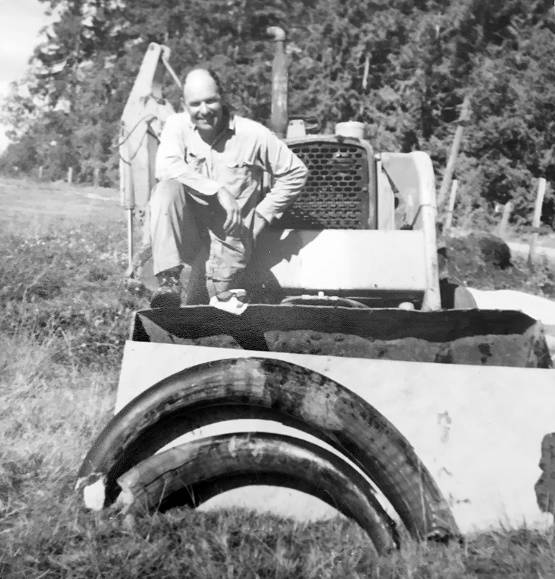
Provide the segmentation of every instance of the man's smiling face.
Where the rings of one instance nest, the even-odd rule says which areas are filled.
[[[187,113],[188,112],[192,122],[203,137],[210,139],[216,136],[222,128],[224,113],[222,98],[217,84],[208,71],[201,69],[193,71],[188,75],[184,85],[184,102]]]

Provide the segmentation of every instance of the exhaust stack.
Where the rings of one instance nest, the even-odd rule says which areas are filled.
[[[288,67],[287,56],[285,52],[286,33],[282,28],[275,26],[267,27],[267,33],[272,37],[275,44],[275,48],[272,69],[272,92],[271,115],[270,124],[273,131],[280,137],[285,137],[287,132],[288,120]]]

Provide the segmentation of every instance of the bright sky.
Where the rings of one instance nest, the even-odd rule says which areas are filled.
[[[44,13],[46,6],[37,0],[0,0],[0,100],[6,95],[10,82],[20,79],[26,70],[28,61],[34,48],[38,42],[40,29],[47,24],[48,20]],[[8,142],[4,135],[5,128],[0,123],[0,152],[4,149]]]

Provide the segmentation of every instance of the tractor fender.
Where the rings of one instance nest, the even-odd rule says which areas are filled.
[[[293,426],[329,444],[356,464],[376,485],[389,501],[413,537],[417,539],[431,538],[441,540],[460,535],[450,508],[432,477],[408,441],[384,416],[360,397],[326,376],[295,364],[276,359],[251,357],[217,360],[191,367],[165,378],[135,398],[108,423],[85,458],[78,473],[77,489],[82,489],[86,504],[96,502],[97,508],[112,503],[119,492],[116,480],[120,475],[176,438],[201,426],[223,420],[250,418],[270,419]]]
[[[147,458],[119,477],[117,481],[122,490],[115,505],[124,514],[148,511],[165,510],[171,506],[184,505],[195,507],[214,496],[231,489],[254,484],[266,484],[291,488],[316,496],[358,523],[367,534],[378,553],[385,553],[399,546],[398,533],[394,522],[376,499],[372,486],[361,474],[337,455],[317,445],[293,437],[261,432],[243,432],[207,437],[174,447]]]

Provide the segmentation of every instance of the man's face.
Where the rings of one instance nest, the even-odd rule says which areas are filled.
[[[185,107],[190,116],[191,120],[200,133],[209,136],[215,136],[221,129],[223,118],[223,103],[216,84],[212,78],[207,74],[194,74],[194,72],[185,84],[184,91],[184,101]]]

